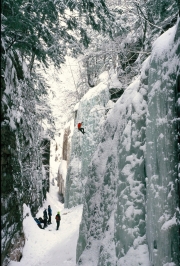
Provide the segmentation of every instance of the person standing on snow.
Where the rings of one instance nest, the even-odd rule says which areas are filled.
[[[47,214],[47,210],[45,208],[43,213],[44,223],[44,228],[47,227],[47,217],[48,219]]]
[[[55,230],[58,230],[60,225],[61,215],[60,217],[60,212],[57,212],[57,215],[55,217],[57,225],[57,229]]]
[[[48,207],[48,224],[51,224],[51,222],[52,210],[49,204]]]
[[[85,131],[84,133],[84,128],[82,128],[82,126],[83,122],[79,123],[78,122],[77,128],[78,126],[78,130],[82,132],[84,135]]]

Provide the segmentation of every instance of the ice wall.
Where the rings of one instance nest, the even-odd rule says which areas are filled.
[[[130,248],[134,246],[134,256],[140,257],[139,249],[143,251],[146,256],[146,266],[149,266],[147,251],[147,247],[145,233],[145,182],[144,159],[143,152],[145,148],[145,128],[146,102],[147,86],[142,86],[142,82],[139,78],[127,88],[122,96],[117,102],[113,110],[108,115],[104,128],[102,139],[94,155],[91,165],[85,191],[86,198],[84,206],[82,221],[80,227],[79,239],[77,249],[77,258],[79,258],[78,265],[87,265],[92,266],[99,265],[127,265],[117,261],[127,253]],[[92,256],[92,251],[97,256]],[[147,79],[143,71],[144,77],[142,78]],[[142,261],[138,259],[137,263]],[[142,247],[137,249],[140,245]],[[139,264],[132,264],[134,266]]]
[[[89,168],[85,191],[85,198],[77,248],[77,265],[100,266],[153,266],[179,266],[178,240],[178,226],[179,211],[178,207],[179,195],[177,190],[178,176],[177,167],[178,163],[177,123],[176,105],[177,95],[177,76],[179,72],[178,60],[179,54],[178,45],[180,44],[177,25],[160,37],[154,45],[152,54],[144,63],[140,77],[130,85],[109,113],[103,129],[101,141],[94,154]]]
[[[153,50],[151,57],[149,73],[147,126],[146,135],[146,157],[147,179],[147,235],[150,254],[150,259],[154,265],[165,265],[172,262],[178,266],[178,255],[180,251],[178,247],[178,231],[177,220],[179,213],[177,210],[178,180],[178,167],[177,130],[176,89],[177,84],[176,82],[179,71],[180,59],[180,32],[176,31],[176,27],[173,27],[160,37],[154,44]]]
[[[75,108],[75,116],[74,125],[75,127],[71,142],[71,151],[70,162],[68,168],[66,180],[65,197],[65,207],[71,208],[69,207],[75,206],[82,203],[84,196],[84,189],[87,178],[88,168],[92,155],[96,148],[100,140],[102,125],[104,121],[105,117],[106,110],[106,106],[109,100],[108,79],[108,73],[104,72],[100,77],[100,83],[95,87],[89,90],[84,96]],[[86,132],[84,135],[79,131],[77,129],[77,122],[83,122],[83,126]]]

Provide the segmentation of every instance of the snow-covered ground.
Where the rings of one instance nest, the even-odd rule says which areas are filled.
[[[52,209],[52,224],[43,230],[39,228],[31,215],[29,208],[24,204],[24,219],[23,224],[25,235],[25,245],[23,251],[23,256],[20,262],[11,261],[9,266],[44,266],[48,265],[53,266],[76,266],[76,246],[78,237],[79,229],[79,225],[81,220],[82,212],[82,205],[69,209],[65,209],[63,204],[59,202],[58,197],[58,186],[51,186],[50,191],[47,195],[47,199],[44,203],[43,207],[39,210],[36,216],[38,218],[43,216],[43,210],[50,205]],[[59,210],[60,211],[61,217],[61,222],[60,227],[58,231],[56,229],[56,225],[55,216]]]

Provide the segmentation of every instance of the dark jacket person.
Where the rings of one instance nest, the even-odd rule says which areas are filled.
[[[49,204],[48,207],[48,224],[51,224],[51,222],[52,210]]]
[[[56,220],[57,226],[56,230],[58,230],[60,225],[61,215],[60,217],[60,212],[57,212],[57,214],[55,218]]]

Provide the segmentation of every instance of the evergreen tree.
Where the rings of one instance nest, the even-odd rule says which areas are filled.
[[[86,84],[81,82],[82,77],[79,84],[81,88],[85,87],[88,88],[97,85],[99,74],[105,70],[109,70],[111,69],[117,72],[118,77],[122,84],[123,88],[126,88],[131,82],[132,78],[138,74],[141,67],[141,63],[145,60],[150,53],[153,41],[161,34],[176,23],[178,11],[176,0],[171,1],[135,0],[108,0],[107,5],[113,15],[115,23],[111,24],[111,39],[107,36],[103,36],[94,32],[89,29],[86,31],[91,34],[92,41],[89,46],[84,52],[84,55],[82,60],[84,67],[82,76],[86,78]]]
[[[60,0],[56,1],[36,0],[32,1],[20,0],[2,0],[2,36],[6,42],[6,52],[11,48],[20,50],[22,54],[29,62],[29,67],[31,71],[32,69],[35,58],[46,66],[48,66],[48,58],[57,66],[64,62],[64,57],[66,54],[68,49],[72,49],[76,53],[81,52],[81,46],[78,44],[81,43],[87,47],[91,39],[87,35],[85,25],[91,26],[94,30],[103,31],[109,30],[108,21],[111,16],[103,0],[97,1],[93,0],[69,1]]]

